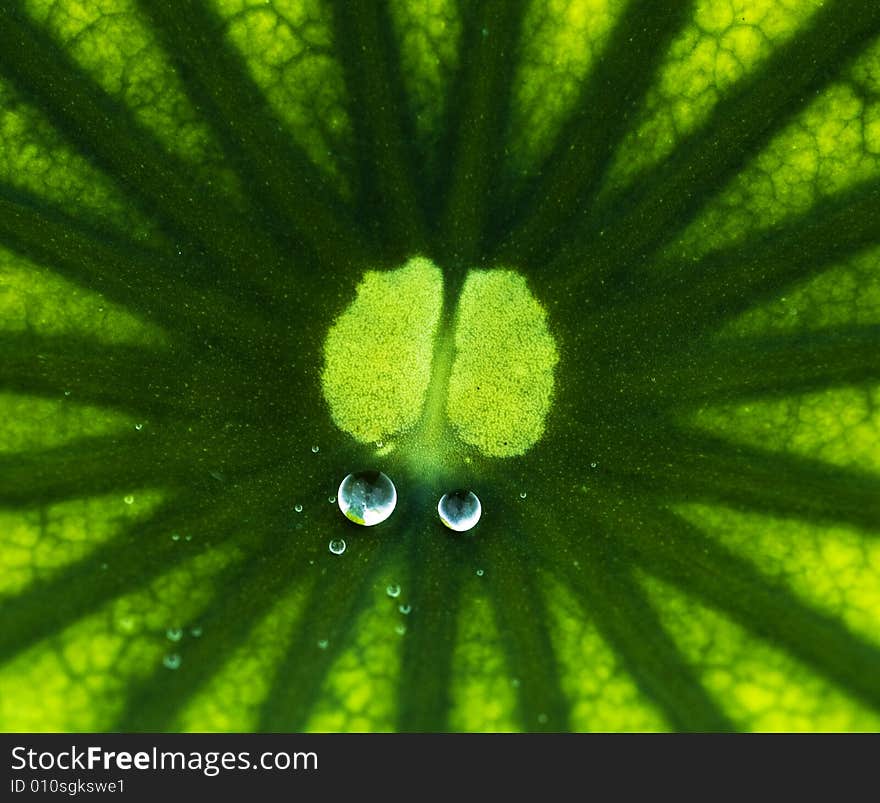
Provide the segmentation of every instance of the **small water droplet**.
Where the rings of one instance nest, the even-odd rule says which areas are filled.
[[[399,635],[403,636],[406,632],[406,626],[402,624],[399,624],[395,626],[395,632]]]
[[[335,496],[332,496],[328,497],[328,502],[331,504],[335,504],[336,500],[336,498]]]
[[[597,468],[597,462],[591,462],[590,465],[590,467],[594,469]]]
[[[123,500],[125,504],[129,505],[133,504],[134,500],[134,496],[129,494],[125,496]]]
[[[143,424],[141,423],[136,423],[135,425],[135,429],[139,431],[141,431],[143,428]]]
[[[334,539],[329,542],[329,548],[330,552],[336,555],[340,555],[344,553],[346,549],[346,542],[342,539]]]
[[[366,470],[347,475],[340,485],[337,493],[338,503],[341,511],[349,520],[364,526],[376,525],[386,520],[394,510],[397,502],[397,492],[391,480],[382,471]]]
[[[317,644],[318,648],[323,650],[327,649],[329,643],[327,639],[321,639],[317,641]]]
[[[480,577],[482,577],[484,574],[484,570],[482,569],[477,569],[476,571],[476,575]]]
[[[191,541],[193,537],[191,534],[187,534],[184,538],[185,541],[189,542]]]
[[[312,453],[316,454],[320,451],[320,447],[317,445],[313,445],[311,448]]]
[[[512,687],[517,688],[520,686],[520,682],[519,678],[512,678],[510,682]]]
[[[480,519],[482,511],[481,504],[477,496],[472,491],[461,489],[444,494],[438,504],[438,513],[443,524],[448,528],[457,532],[465,532],[476,526]]]
[[[69,397],[71,395],[71,391],[69,390],[65,390],[63,393],[65,397]]]
[[[527,492],[523,491],[519,494],[520,499],[526,499],[527,497]]]
[[[548,722],[549,718],[547,714],[545,713],[539,713],[537,717],[538,722],[541,724],[545,724]]]
[[[180,628],[170,628],[166,630],[166,636],[169,641],[176,642],[180,641],[183,635],[183,630]]]
[[[180,667],[182,660],[180,655],[176,653],[165,654],[163,661],[163,665],[170,670],[175,670]]]
[[[297,504],[293,507],[296,513],[301,513],[303,509],[303,507],[301,504]]]
[[[380,440],[375,442],[375,447],[378,449],[383,449],[385,445],[383,441]]]
[[[180,534],[175,532],[171,534],[171,539],[174,541],[179,541],[181,537]]]
[[[393,598],[397,598],[401,593],[401,589],[399,585],[391,585],[391,584],[386,587],[386,593],[389,597]]]
[[[201,637],[203,633],[203,628],[200,626],[193,626],[190,630],[190,635],[195,638]]]
[[[109,568],[109,564],[107,563],[101,563],[100,565],[100,569],[103,571],[105,571]]]
[[[401,603],[398,607],[399,612],[404,615],[408,615],[412,610],[412,606],[409,604],[405,604]]]
[[[134,630],[135,626],[135,621],[134,617],[128,616],[124,616],[119,621],[119,627],[121,631],[126,633],[130,633]]]

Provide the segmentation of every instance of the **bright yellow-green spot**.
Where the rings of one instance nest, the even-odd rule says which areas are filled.
[[[843,622],[862,637],[880,644],[880,540],[866,537],[863,532],[842,526],[817,525],[799,520],[791,520],[703,505],[681,505],[677,511],[729,548],[753,562],[756,569],[772,580],[785,582],[808,606]]]
[[[283,659],[291,638],[295,632],[294,627],[302,610],[308,587],[301,585],[281,597],[263,618],[255,623],[250,635],[242,646],[234,650],[212,675],[210,681],[187,702],[172,729],[187,732],[251,732],[259,729],[261,709],[273,685],[278,665]],[[200,638],[217,637],[208,628],[201,634]]]
[[[485,454],[494,457],[508,457],[522,454],[540,439],[544,430],[544,421],[552,402],[554,370],[558,357],[555,341],[548,329],[545,310],[531,293],[523,276],[512,270],[472,271],[466,279],[456,315],[455,344],[456,353],[448,388],[447,414],[459,437]]]
[[[514,105],[508,134],[513,157],[526,169],[537,162],[551,147],[558,128],[572,111],[581,90],[584,78],[604,47],[608,35],[625,3],[614,0],[532,0],[524,21],[521,58],[514,83]]]
[[[210,604],[218,590],[212,585],[217,572],[238,556],[235,549],[221,547],[212,549],[163,575],[145,588],[117,598],[94,613],[78,620],[64,630],[19,653],[0,669],[0,730],[12,732],[41,731],[113,731],[130,691],[158,670],[165,671],[161,661],[170,652],[178,653],[186,660],[186,642],[171,644],[165,635],[168,628],[178,626]]]
[[[631,135],[626,138],[614,161],[611,180],[613,184],[626,183],[644,169],[668,154],[679,141],[703,122],[721,97],[737,82],[757,69],[768,56],[807,23],[824,0],[698,0],[692,21],[673,42],[654,86],[646,98],[645,110]]]
[[[570,703],[569,726],[575,732],[652,732],[669,730],[669,725],[650,700],[643,695],[632,678],[621,665],[614,653],[589,620],[588,615],[565,587],[546,576],[541,585],[547,589],[548,607],[552,625],[549,629],[560,668],[560,680]]]
[[[0,608],[3,596],[20,592],[33,582],[49,580],[61,569],[83,559],[135,521],[144,520],[162,501],[161,493],[151,491],[139,491],[137,505],[126,505],[118,494],[49,504],[33,510],[0,510],[0,591]],[[0,408],[5,409],[1,400]]]
[[[721,614],[653,579],[646,579],[645,587],[657,607],[662,621],[712,697],[740,729],[750,731],[873,731],[880,729],[880,716],[862,706],[845,692],[778,648],[750,634]]]
[[[850,387],[799,395],[777,400],[756,401],[745,404],[721,404],[699,410],[693,418],[697,425],[740,442],[766,449],[777,450],[819,459],[832,464],[857,468],[872,472],[880,472],[880,386],[866,388]]]
[[[352,630],[353,640],[336,661],[326,677],[313,714],[309,719],[305,731],[385,732],[394,730],[396,719],[395,699],[398,680],[402,642],[406,637],[407,618],[399,613],[396,600],[388,597],[384,583],[378,583],[372,590],[372,596]],[[316,631],[314,650],[320,650],[317,641],[326,635]]]
[[[522,680],[509,673],[503,647],[494,619],[490,602],[473,587],[470,593],[463,594],[459,619],[459,627],[453,659],[451,689],[452,698],[449,719],[450,730],[458,732],[508,732],[522,730],[523,726],[515,716],[517,687]],[[484,582],[482,578],[477,578],[476,583]]]
[[[357,288],[355,301],[330,327],[324,346],[325,361],[321,377],[324,394],[336,425],[363,443],[377,442],[411,428],[418,421],[430,379],[434,337],[441,312],[443,283],[440,271],[426,258],[413,258],[401,269],[385,272],[367,272]]]

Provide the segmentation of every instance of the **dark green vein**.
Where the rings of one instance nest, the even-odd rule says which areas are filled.
[[[189,164],[165,150],[155,137],[138,123],[132,111],[111,96],[58,45],[28,19],[18,2],[0,5],[0,70],[47,115],[51,122],[85,156],[114,179],[122,191],[133,197],[145,211],[163,223],[172,237],[178,238],[181,252],[191,255],[209,254],[214,262],[237,274],[238,283],[245,287],[249,281],[264,285],[264,272],[278,261],[277,253],[256,235],[254,225],[229,198],[218,195],[215,190],[197,177]],[[271,297],[261,299],[271,308]]]
[[[245,643],[267,612],[302,576],[310,567],[303,557],[302,544],[291,538],[276,539],[270,556],[262,551],[270,535],[281,531],[280,523],[263,521],[258,544],[249,545],[251,551],[246,560],[234,563],[225,569],[213,583],[215,598],[205,611],[197,615],[182,628],[188,635],[196,625],[201,632],[200,638],[187,640],[180,650],[183,660],[178,670],[171,672],[160,664],[146,679],[136,683],[127,693],[126,704],[114,729],[128,731],[164,732],[175,727],[177,719],[188,701],[207,685],[237,648]]]
[[[714,401],[724,402],[744,398],[786,397],[795,394],[849,385],[863,385],[880,381],[880,325],[865,325],[760,337],[742,337],[725,339],[705,348],[687,352],[654,368],[655,382],[646,382],[642,373],[639,378],[619,377],[636,395],[645,394],[650,402],[677,406]]]
[[[560,670],[549,633],[550,619],[537,577],[532,568],[529,546],[522,540],[511,538],[512,532],[498,523],[507,517],[515,518],[515,510],[504,511],[501,505],[491,527],[489,521],[481,522],[477,550],[478,560],[485,572],[483,579],[487,586],[497,627],[507,659],[507,665],[512,677],[516,679],[517,706],[522,728],[527,731],[565,731],[569,728],[568,705],[560,684]]]
[[[634,582],[628,566],[621,563],[617,556],[604,553],[602,545],[596,543],[596,534],[588,530],[572,541],[580,556],[577,566],[552,566],[553,573],[561,578],[582,603],[584,612],[593,622],[624,668],[647,698],[657,706],[673,729],[686,732],[717,732],[735,730],[733,725],[712,699],[663,627],[640,587]]]
[[[390,528],[368,534],[356,531],[353,526],[343,531],[349,546],[343,555],[337,556],[324,552],[316,562],[316,579],[302,612],[295,625],[288,648],[276,667],[274,679],[261,711],[257,730],[264,732],[297,732],[305,727],[308,717],[319,697],[323,681],[335,661],[350,643],[352,629],[362,611],[376,572],[388,561],[395,544],[394,535]],[[318,641],[327,641],[323,649],[318,646]]]
[[[264,217],[274,222],[272,231],[287,240],[287,230],[292,226],[296,243],[305,242],[331,272],[371,264],[373,259],[355,221],[329,189],[326,181],[297,146],[288,128],[277,116],[252,78],[243,59],[222,32],[222,19],[201,0],[180,0],[172,4],[161,0],[139,0],[174,63],[193,102],[210,121],[228,157]],[[289,268],[283,264],[264,266],[266,274],[281,287],[291,281]]]
[[[609,275],[624,276],[682,230],[705,204],[707,193],[717,192],[824,87],[845,70],[873,37],[880,34],[880,6],[873,0],[838,0],[826,4],[788,43],[779,46],[760,69],[739,83],[717,104],[707,121],[678,145],[670,157],[634,180],[630,185],[598,208],[577,243],[571,243],[549,267],[551,274],[589,265],[587,295],[599,291]]]
[[[660,344],[667,344],[671,338],[691,339],[728,321],[752,307],[825,270],[880,244],[880,181],[873,180],[862,183],[839,195],[819,202],[804,215],[750,235],[742,241],[708,254],[696,261],[680,262],[659,267],[647,275],[640,276],[623,292],[631,298],[642,299],[629,309],[618,309],[615,314],[634,328],[653,330]],[[601,325],[614,325],[609,313]]]
[[[206,549],[215,548],[226,540],[239,521],[248,496],[227,497],[191,494],[171,497],[147,519],[130,523],[108,542],[96,548],[83,558],[59,570],[46,579],[38,579],[17,595],[3,597],[4,626],[0,631],[0,661],[4,661],[98,609],[108,601],[146,586],[156,578]],[[172,540],[171,534],[193,535],[192,541]]]
[[[231,477],[241,477],[284,458],[277,453],[278,430],[267,427],[257,433],[245,427],[230,428],[206,425],[192,426],[163,422],[138,431],[80,438],[61,446],[0,455],[0,504],[12,507],[30,506],[112,492],[129,492],[141,487],[172,488],[184,485],[196,491],[200,485],[211,484],[211,472]]]
[[[239,290],[233,303],[233,288],[227,286],[221,293],[216,277],[207,285],[202,269],[192,270],[189,257],[185,260],[137,245],[114,234],[74,219],[41,200],[0,185],[0,243],[25,257],[48,267],[88,290],[96,292],[159,325],[174,335],[177,340],[194,344],[212,343],[213,347],[228,351],[242,350],[242,341],[252,339],[257,332],[263,338],[270,337],[264,309],[249,303]],[[234,303],[235,313],[229,312]]]
[[[680,30],[693,4],[692,0],[674,0],[660,4],[652,0],[630,0],[595,65],[552,151],[537,171],[538,178],[530,182],[519,194],[513,205],[514,214],[501,227],[509,235],[501,244],[495,260],[503,264],[529,265],[550,241],[561,236],[571,218],[580,218],[589,207],[619,141],[632,125],[634,115],[654,78],[657,67],[675,33]]]
[[[671,501],[704,501],[812,521],[849,524],[876,531],[880,528],[880,477],[855,469],[843,467],[808,457],[765,450],[683,430],[670,425],[664,430],[620,444],[618,458],[603,468],[609,475],[654,491]]]
[[[808,607],[784,585],[767,579],[750,563],[704,535],[680,517],[665,511],[633,510],[628,518],[625,537],[636,562],[652,575],[675,586],[723,613],[755,635],[782,649],[875,708],[880,710],[880,650],[849,631],[840,621]]]
[[[438,160],[438,165],[449,173],[438,194],[443,199],[440,214],[440,252],[447,265],[472,265],[481,254],[489,215],[489,198],[493,192],[510,101],[510,90],[519,48],[525,4],[524,0],[479,0],[464,10],[464,26],[461,49],[461,64],[449,98],[450,122],[441,147],[445,155]]]
[[[349,102],[348,107],[354,130],[361,211],[364,217],[376,220],[382,241],[397,250],[394,257],[401,260],[426,247],[426,228],[422,212],[422,199],[413,182],[415,159],[410,143],[414,141],[413,122],[407,112],[398,47],[394,39],[387,5],[370,0],[350,0],[333,4],[337,55],[343,67]]]
[[[461,579],[473,559],[468,557],[473,551],[473,542],[452,543],[453,536],[443,530],[438,521],[423,528],[413,528],[409,535],[408,583],[404,590],[406,602],[412,606],[412,612],[403,620],[408,629],[403,643],[401,675],[397,690],[398,708],[398,730],[405,732],[439,732],[449,730],[448,718],[451,706],[451,675],[457,635],[461,593]],[[430,501],[425,494],[423,509],[429,509]]]

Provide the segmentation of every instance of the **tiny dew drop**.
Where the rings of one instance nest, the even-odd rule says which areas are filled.
[[[320,451],[320,447],[317,445],[313,445],[311,448],[311,452],[315,454],[316,454]]]
[[[332,496],[328,497],[328,502],[331,504],[335,504],[336,500],[336,498],[335,496]]]
[[[408,615],[412,610],[412,606],[409,604],[405,604],[401,603],[398,607],[399,612],[404,615]]]
[[[482,577],[484,574],[484,570],[482,569],[477,569],[476,571],[476,575],[480,577]]]
[[[174,541],[179,541],[181,537],[180,534],[175,532],[171,534],[171,539]]]
[[[520,499],[526,499],[527,497],[527,492],[523,491],[519,494]]]
[[[400,586],[395,584],[393,585],[389,584],[386,588],[386,593],[389,597],[393,598],[397,598],[400,594],[401,590]]]
[[[296,513],[301,513],[303,509],[303,508],[302,504],[297,504],[293,507]]]
[[[190,629],[190,633],[192,637],[197,638],[201,637],[203,633],[203,628],[200,626],[195,626]]]
[[[443,524],[448,528],[457,532],[465,532],[476,526],[480,519],[482,511],[481,504],[477,496],[471,491],[462,489],[450,492],[443,495],[438,504],[438,513]]]
[[[170,670],[175,670],[180,667],[182,660],[180,655],[176,653],[165,654],[163,661],[163,665]]]
[[[338,502],[341,511],[349,520],[364,526],[376,525],[386,520],[394,510],[397,502],[397,493],[393,483],[383,472],[375,470],[366,470],[347,475],[340,484],[337,494]]]
[[[141,423],[136,423],[135,425],[135,429],[138,431],[140,431],[142,430],[144,425]]]
[[[402,624],[398,624],[395,628],[395,632],[399,635],[403,636],[406,632],[406,626]]]
[[[70,390],[66,390],[63,392],[65,397],[69,397],[71,395],[71,391]]]
[[[594,469],[597,468],[597,462],[591,462],[590,465],[590,467]]]
[[[166,636],[169,641],[176,642],[180,641],[183,635],[183,630],[179,628],[170,628],[166,630]]]
[[[321,639],[317,641],[317,644],[318,648],[323,650],[327,649],[329,643],[327,639]]]
[[[134,500],[134,496],[130,494],[125,496],[123,500],[125,504],[129,505],[133,504]]]
[[[184,538],[185,541],[189,542],[191,541],[193,537],[191,534],[187,534]]]
[[[346,542],[342,539],[334,539],[329,542],[329,548],[330,552],[336,555],[340,555],[344,553],[346,549]]]

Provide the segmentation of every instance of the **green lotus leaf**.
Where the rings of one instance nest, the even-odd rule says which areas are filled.
[[[8,731],[573,731],[880,730],[880,7],[875,0],[69,0],[8,0],[0,8],[0,729]],[[335,496],[345,475],[365,468],[386,472],[398,490],[395,512],[376,527],[359,527],[342,516]],[[480,497],[483,518],[467,533],[444,528],[436,509],[442,494],[464,487]]]

